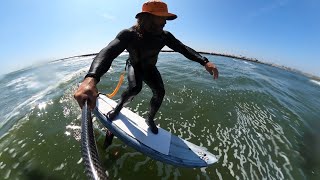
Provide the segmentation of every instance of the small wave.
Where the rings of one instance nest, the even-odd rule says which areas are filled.
[[[67,82],[71,80],[75,77],[79,76],[79,74],[83,73],[87,68],[86,66],[85,68],[79,69],[79,70],[69,74],[70,75],[65,76],[58,81],[54,83],[51,83],[51,85],[47,85],[46,88],[35,94],[30,97],[22,102],[18,103],[17,104],[11,111],[11,112],[6,114],[3,119],[0,123],[0,128],[1,130],[8,121],[14,121],[18,120],[22,116],[24,116],[24,112],[28,112],[38,105],[38,103],[43,103],[43,99],[48,95],[50,94],[57,95],[54,91],[56,89],[62,84]],[[10,83],[21,81],[27,78],[23,77],[18,79],[21,79],[19,80],[13,80],[15,81]],[[14,125],[14,122],[9,123]],[[11,125],[10,127],[7,128],[11,128]],[[24,92],[19,92],[22,93]]]
[[[311,82],[316,84],[319,85],[320,85],[320,81],[312,80],[310,80]]]
[[[253,64],[246,61],[243,61],[243,63],[251,65],[253,65]]]
[[[17,90],[27,89],[31,89],[39,86],[39,83],[36,81],[35,81],[34,77],[28,76],[22,76],[7,83],[6,87],[11,88],[12,86],[15,90],[19,91]]]

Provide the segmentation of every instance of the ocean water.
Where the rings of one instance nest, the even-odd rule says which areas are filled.
[[[195,179],[320,179],[320,82],[296,73],[265,65],[217,56],[205,55],[209,60],[214,61],[219,68],[220,76],[218,80],[214,80],[201,65],[188,60],[178,53],[161,53],[157,65],[165,84],[166,94],[164,101],[157,115],[156,122],[163,128],[191,142],[205,147],[219,158],[218,162],[206,168],[182,168],[158,162],[131,148],[116,138],[111,146],[106,151],[102,147],[104,139],[105,128],[94,118],[94,130],[101,162],[111,179],[180,179],[184,180]],[[37,65],[7,74],[0,77],[0,179],[86,179],[80,151],[81,111],[72,96],[86,73],[93,59],[92,56],[65,59]],[[129,55],[123,54],[115,60],[110,71],[105,74],[98,86],[99,92],[108,93],[113,91]],[[143,90],[127,107],[145,118],[152,93],[148,87],[144,86]],[[114,99],[119,99],[121,93],[127,86],[126,80]]]

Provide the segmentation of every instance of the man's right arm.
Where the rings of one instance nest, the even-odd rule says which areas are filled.
[[[91,77],[95,78],[97,82],[99,82],[102,75],[108,71],[110,67],[113,60],[118,56],[126,49],[131,38],[131,31],[127,29],[125,29],[118,34],[115,39],[110,42],[107,47],[103,48],[94,59],[92,63],[88,73],[87,73],[86,77]]]
[[[81,109],[86,101],[88,101],[89,108],[93,110],[96,104],[96,99],[98,95],[98,91],[96,85],[100,81],[100,77],[106,72],[108,71],[110,67],[113,60],[122,52],[127,48],[128,43],[130,39],[130,30],[122,30],[117,36],[114,40],[110,42],[108,46],[101,50],[98,55],[94,58],[89,71],[85,78],[79,87],[74,94],[74,97],[77,101]]]

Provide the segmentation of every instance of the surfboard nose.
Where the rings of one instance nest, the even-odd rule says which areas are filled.
[[[194,143],[191,143],[187,141],[186,142],[188,145],[191,151],[193,151],[200,159],[204,161],[204,165],[203,167],[217,162],[218,160],[216,156],[208,151],[207,148],[198,146],[193,144]]]

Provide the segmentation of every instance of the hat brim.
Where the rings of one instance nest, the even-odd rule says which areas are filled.
[[[171,13],[161,12],[142,12],[138,13],[135,17],[136,18],[138,18],[140,15],[145,13],[155,15],[155,16],[166,17],[166,20],[173,20],[177,18],[177,15]]]

